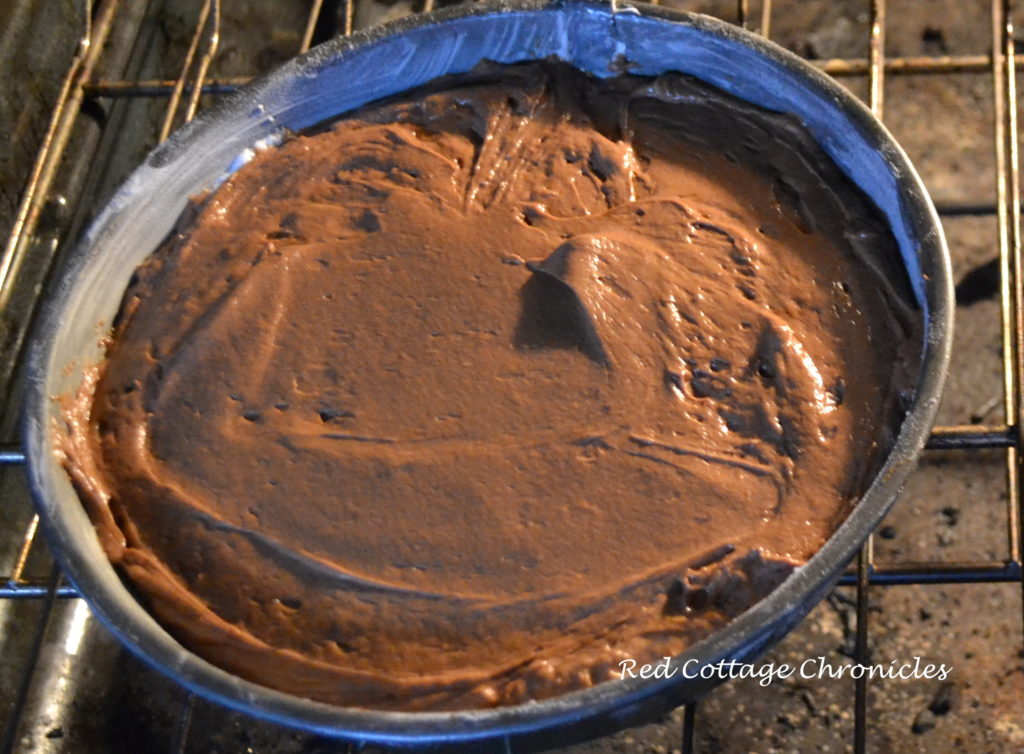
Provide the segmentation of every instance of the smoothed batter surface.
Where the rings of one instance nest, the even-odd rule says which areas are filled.
[[[263,153],[192,207],[167,242],[140,267],[127,292],[103,361],[64,412],[69,431],[60,449],[110,556],[161,622],[188,648],[232,672],[278,689],[336,704],[393,709],[449,709],[516,703],[618,678],[618,661],[673,655],[757,602],[821,546],[869,480],[899,423],[898,391],[907,385],[918,333],[891,272],[869,262],[897,252],[884,224],[792,118],[762,111],[685,77],[592,79],[559,63],[488,68],[364,110]]]

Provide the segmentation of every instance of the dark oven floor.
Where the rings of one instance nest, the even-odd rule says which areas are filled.
[[[1008,152],[997,157],[994,126],[1009,90],[994,73],[992,48],[1006,49],[999,4],[946,0],[784,1],[770,7],[770,38],[821,64],[867,102],[884,92],[884,120],[918,167],[942,214],[958,285],[957,332],[951,376],[939,419],[954,443],[989,447],[929,451],[889,518],[874,536],[869,589],[858,590],[853,574],[764,660],[794,664],[818,655],[834,665],[852,662],[858,650],[858,605],[866,616],[859,636],[872,663],[921,658],[954,667],[949,680],[873,681],[858,689],[854,680],[784,681],[763,689],[752,680],[720,687],[687,714],[682,708],[656,723],[567,750],[574,752],[720,752],[819,751],[1024,752],[1024,673],[1020,569],[1008,509],[1019,505],[1019,493],[1007,485],[1008,445],[1017,441],[1016,422],[1005,417],[998,253],[1002,236],[1009,259],[1014,252],[1013,235],[999,220],[999,180],[1013,180]],[[0,61],[8,72],[0,81],[0,123],[11,144],[0,162],[0,237],[11,237],[0,287],[0,389],[5,397],[0,476],[0,572],[11,575],[0,600],[0,721],[6,722],[5,752],[338,752],[349,746],[276,727],[198,700],[121,649],[56,575],[44,543],[31,535],[32,515],[17,451],[18,386],[12,375],[40,286],[83,224],[160,136],[166,110],[204,2],[97,3],[96,24],[115,11],[103,49],[76,81],[83,101],[69,100],[64,156],[36,181],[38,217],[19,221],[19,206],[82,27],[82,4],[0,0]],[[221,7],[220,43],[206,76],[208,92],[200,103],[295,54],[305,43],[397,16],[424,9],[422,0],[331,2],[287,0],[242,3],[225,0]],[[665,2],[669,6],[713,14],[765,32],[763,2]],[[872,19],[882,21],[886,66],[871,45]],[[319,7],[320,21],[307,25],[311,8]],[[208,50],[202,34],[194,63]],[[883,74],[871,84],[872,59]],[[1024,13],[1011,10],[1010,20],[1024,23]],[[187,94],[174,122],[185,116]]]

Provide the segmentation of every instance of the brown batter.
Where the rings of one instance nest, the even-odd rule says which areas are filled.
[[[859,259],[871,247],[897,253],[883,223],[791,117],[763,112],[686,77],[591,79],[561,64],[487,69],[372,108],[262,153],[194,207],[173,236],[136,272],[110,340],[107,356],[66,410],[65,462],[93,516],[107,552],[160,621],[188,648],[239,676],[332,704],[395,709],[463,708],[515,703],[618,678],[618,661],[674,655],[762,598],[822,545],[868,481],[900,420],[896,400],[915,335],[883,275]]]

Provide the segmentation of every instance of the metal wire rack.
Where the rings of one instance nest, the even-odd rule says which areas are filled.
[[[1021,206],[1016,68],[1024,56],[1016,54],[1010,0],[991,0],[991,54],[885,57],[886,0],[869,0],[868,57],[814,61],[826,72],[836,77],[868,76],[869,106],[879,118],[884,117],[884,77],[961,73],[990,73],[993,86],[993,140],[996,169],[995,203],[958,203],[939,206],[941,216],[995,215],[997,222],[1002,354],[1002,402],[1006,423],[935,427],[927,448],[968,453],[981,449],[1001,449],[1005,456],[1007,559],[876,564],[870,537],[855,563],[839,583],[856,588],[855,660],[867,663],[870,626],[868,598],[870,589],[898,585],[1022,583],[1024,504],[1024,264],[1020,225]],[[173,80],[106,79],[97,75],[110,32],[125,9],[119,0],[84,0],[84,31],[63,79],[0,260],[0,314],[9,305],[30,246],[42,220],[79,118],[95,117],[98,99],[157,98],[167,100],[157,140],[194,115],[203,96],[231,92],[248,79],[209,77],[220,39],[222,0],[202,0],[178,76]],[[37,517],[33,516],[21,534],[12,570],[0,579],[0,600],[36,600],[42,605],[23,664],[12,715],[7,721],[1,751],[12,751],[53,608],[59,599],[79,599],[55,566],[47,580],[26,577],[26,566],[37,543]],[[352,33],[358,0],[311,0],[296,54],[326,35]],[[867,675],[855,680],[853,751],[866,751],[869,721]],[[738,0],[732,21],[770,37],[773,9],[771,0],[762,0],[755,19],[748,0]],[[173,751],[184,751],[189,734],[194,699],[188,694],[179,715]],[[680,740],[683,752],[694,752],[698,704],[686,706]],[[0,446],[0,465],[19,466],[26,460],[18,446]],[[24,329],[9,351],[14,355],[7,372],[14,373],[24,344]],[[435,0],[422,0],[416,11],[431,11]]]

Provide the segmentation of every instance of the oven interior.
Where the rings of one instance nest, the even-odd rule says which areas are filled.
[[[824,665],[915,661],[951,666],[947,680],[789,679],[762,688],[755,679],[735,681],[651,724],[564,750],[573,752],[926,751],[1004,751],[1024,749],[1024,639],[1022,635],[1022,417],[1024,413],[1024,266],[1020,225],[1018,69],[1024,62],[1017,40],[1024,13],[1007,0],[966,3],[946,0],[661,0],[671,8],[706,13],[759,32],[813,62],[861,97],[888,126],[918,168],[937,206],[951,248],[957,289],[957,333],[945,398],[927,451],[905,492],[831,595],[762,661],[795,664],[820,656]],[[0,130],[8,135],[0,167],[0,397],[0,715],[2,752],[342,752],[364,748],[254,720],[196,697],[123,650],[61,576],[37,531],[18,442],[19,370],[34,312],[49,280],[84,227],[150,149],[201,107],[322,40],[435,7],[435,0],[149,0],[138,3],[112,0],[0,0]],[[516,741],[507,740],[494,750],[518,751]]]

